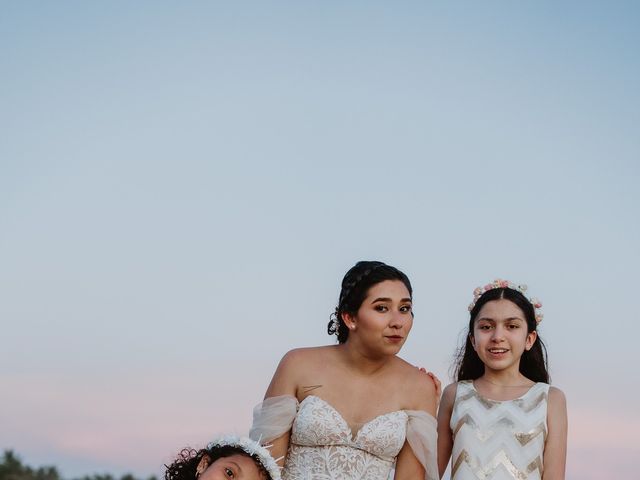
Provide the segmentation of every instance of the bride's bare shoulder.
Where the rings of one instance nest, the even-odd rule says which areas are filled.
[[[435,413],[435,406],[437,402],[437,390],[433,379],[426,373],[422,371],[417,367],[398,357],[395,367],[399,374],[397,375],[403,391],[406,392],[406,397],[408,404],[408,409],[425,410],[433,414]]]
[[[305,347],[293,349],[289,351],[285,354],[280,362],[280,366],[289,369],[294,369],[307,367],[312,364],[326,360],[333,356],[336,348],[332,346],[320,346],[318,347]]]
[[[299,387],[308,383],[310,377],[315,379],[322,370],[322,366],[327,364],[327,358],[331,353],[330,347],[312,347],[308,348],[298,348],[291,350],[284,355],[280,361],[265,395],[268,397],[280,395],[291,395],[298,396]]]

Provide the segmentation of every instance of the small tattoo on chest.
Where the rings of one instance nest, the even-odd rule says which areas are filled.
[[[311,385],[307,386],[302,386],[303,391],[304,393],[308,393],[312,391],[322,387],[324,385]]]

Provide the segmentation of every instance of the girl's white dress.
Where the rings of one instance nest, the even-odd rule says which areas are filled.
[[[320,397],[309,395],[299,403],[295,397],[285,396],[268,398],[254,409],[254,422],[249,436],[265,445],[290,430],[289,448],[282,474],[284,480],[386,480],[393,468],[395,459],[406,440],[426,471],[425,480],[438,480],[436,457],[437,439],[435,418],[423,411],[409,411],[403,410],[386,413],[370,420],[354,432],[336,409]]]
[[[471,380],[458,382],[450,424],[453,435],[452,465],[451,476],[452,480],[526,480],[541,479],[543,470],[543,454],[547,431],[547,409],[549,385],[545,383],[535,383],[524,396],[508,401],[496,401],[482,397],[476,390]]]

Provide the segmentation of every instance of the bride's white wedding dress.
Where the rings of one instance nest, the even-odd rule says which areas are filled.
[[[254,422],[249,436],[263,443],[269,443],[291,429],[289,447],[283,471],[283,480],[386,480],[393,468],[395,460],[406,440],[426,471],[425,480],[438,479],[436,459],[436,420],[424,411],[401,410],[382,414],[368,421],[354,431],[334,407],[318,396],[309,395],[299,403],[295,397],[285,396],[268,398],[254,409]]]

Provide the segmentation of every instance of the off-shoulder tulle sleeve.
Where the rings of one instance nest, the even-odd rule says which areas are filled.
[[[408,416],[407,433],[407,441],[416,457],[425,469],[425,480],[439,480],[437,460],[437,422],[435,418],[424,411],[408,410],[406,412]]]
[[[290,430],[296,415],[298,404],[296,397],[287,395],[273,397],[267,398],[261,403],[256,406],[253,411],[253,423],[249,434],[250,438],[263,444],[269,443]]]

